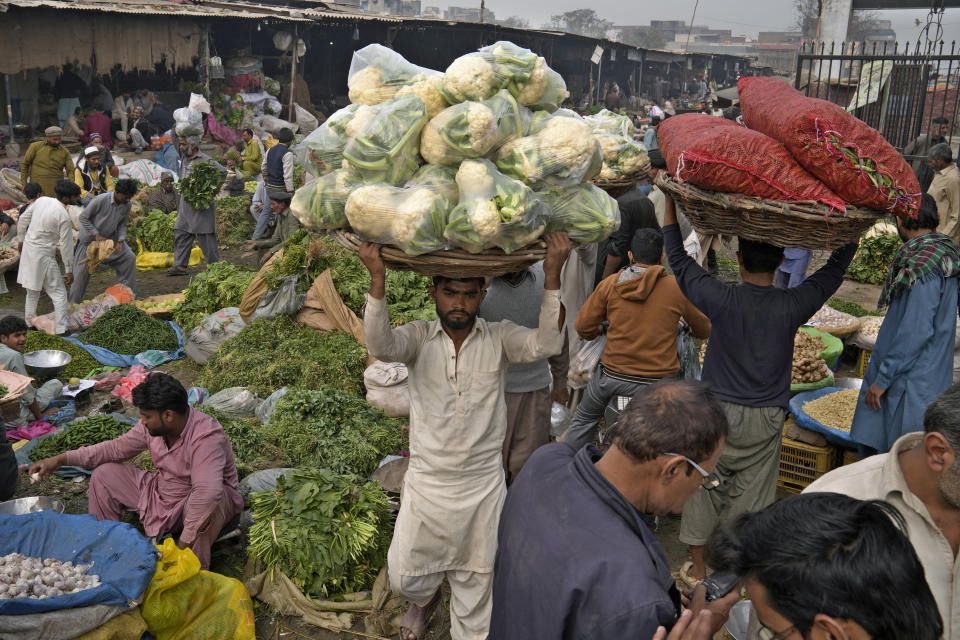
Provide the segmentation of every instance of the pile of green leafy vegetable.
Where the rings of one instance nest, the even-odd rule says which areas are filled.
[[[273,452],[261,434],[261,423],[255,418],[232,418],[211,407],[200,405],[196,409],[212,417],[222,425],[231,444],[234,455],[239,477],[244,477],[259,468],[276,467],[278,463],[278,452]]]
[[[363,373],[367,364],[366,350],[351,334],[343,332],[322,333],[297,323],[285,314],[271,319],[259,319],[244,327],[237,335],[221,344],[218,350],[209,360],[198,380],[198,384],[214,392],[233,386],[243,386],[263,398],[284,386],[314,389],[327,384],[358,394],[363,393]]]
[[[91,326],[78,336],[79,340],[86,344],[102,347],[118,354],[135,355],[148,350],[174,351],[179,347],[178,338],[172,327],[166,322],[152,317],[131,304],[121,304],[110,308],[94,322]]]
[[[860,305],[856,303],[836,298],[829,298],[827,305],[838,311],[852,315],[858,318],[866,316],[882,316],[886,314],[876,311],[869,311]]]
[[[9,389],[4,385],[0,384],[0,398],[4,397],[9,393]]]
[[[270,268],[264,271],[261,277],[269,290],[278,288],[284,277],[306,273],[310,263],[310,233],[305,229],[300,229],[283,243],[283,255],[272,263]]]
[[[227,307],[238,307],[250,283],[256,274],[248,269],[225,261],[221,261],[209,265],[206,270],[194,276],[184,293],[184,301],[174,310],[173,318],[186,332],[200,324],[205,316]]]
[[[176,221],[177,213],[173,212],[167,214],[157,209],[153,209],[143,218],[128,230],[128,243],[134,250],[138,250],[137,239],[146,251],[168,253],[173,252],[174,244],[174,225]]]
[[[862,239],[856,254],[847,271],[847,275],[854,280],[864,283],[878,285],[884,282],[893,259],[894,255],[901,245],[902,241],[897,234],[884,234]]]
[[[403,445],[403,433],[400,421],[389,417],[381,410],[373,407],[361,396],[330,386],[322,385],[315,389],[290,388],[279,400],[269,421],[262,431],[263,437],[281,451],[283,466],[313,465],[326,468],[338,473],[354,473],[365,476],[373,472],[384,457],[398,453]]]
[[[35,462],[83,446],[87,446],[114,439],[124,434],[130,429],[130,425],[107,415],[101,414],[75,420],[68,425],[65,430],[57,434],[42,439],[29,453],[30,459]]]
[[[208,209],[213,203],[215,198],[221,187],[223,181],[220,171],[212,162],[198,162],[193,164],[190,172],[185,178],[181,179],[178,185],[178,190],[188,204],[196,210],[201,211]]]
[[[218,238],[229,244],[237,244],[251,239],[255,228],[255,221],[249,212],[250,198],[246,196],[234,196],[215,199]]]
[[[279,478],[275,490],[252,494],[250,501],[254,523],[249,532],[249,553],[270,568],[280,569],[307,595],[322,598],[369,589],[386,561],[386,554],[392,537],[393,521],[386,496],[377,482],[350,475],[339,475],[327,469],[294,469]]]
[[[63,351],[71,355],[72,361],[57,374],[63,378],[68,379],[74,377],[83,378],[91,371],[102,366],[83,348],[58,336],[51,335],[41,331],[28,331],[24,351],[28,352],[40,350],[56,350]]]

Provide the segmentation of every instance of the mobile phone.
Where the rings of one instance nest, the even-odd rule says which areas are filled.
[[[706,601],[711,602],[720,599],[729,593],[740,582],[741,578],[739,575],[731,571],[718,571],[707,577],[703,584],[706,589]]]

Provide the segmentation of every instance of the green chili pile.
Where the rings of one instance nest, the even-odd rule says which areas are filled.
[[[63,378],[84,378],[94,369],[103,366],[97,361],[83,348],[58,336],[51,335],[41,331],[28,331],[26,339],[25,352],[44,350],[57,350],[66,352],[72,356],[72,361],[57,374]]]
[[[208,209],[213,203],[215,198],[221,187],[223,181],[220,171],[212,162],[199,162],[192,165],[190,174],[181,180],[178,185],[179,192],[187,203],[196,210],[201,211]]]
[[[135,355],[148,350],[172,351],[177,349],[179,345],[176,334],[173,329],[167,322],[153,318],[131,304],[121,304],[110,308],[77,338],[83,343],[101,347],[119,354]]]
[[[63,432],[44,438],[29,452],[29,458],[35,462],[50,457],[84,446],[89,446],[117,438],[129,430],[131,426],[107,415],[95,415],[85,418],[77,419],[70,423]]]

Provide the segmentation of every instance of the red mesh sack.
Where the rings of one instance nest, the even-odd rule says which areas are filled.
[[[748,127],[769,135],[784,145],[804,168],[821,180],[846,201],[854,205],[891,212],[900,216],[915,216],[922,194],[917,180],[910,167],[893,147],[878,132],[833,103],[805,96],[780,80],[762,77],[740,78],[738,85],[743,118]]]
[[[786,148],[769,136],[743,127],[729,120],[704,114],[684,114],[666,119],[658,127],[658,142],[669,172],[680,181],[687,181],[708,190],[743,194],[763,199],[787,201],[815,201],[845,211],[844,201],[799,165]]]

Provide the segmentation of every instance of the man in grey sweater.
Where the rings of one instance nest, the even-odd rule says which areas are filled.
[[[550,441],[551,411],[553,401],[565,404],[568,398],[567,380],[568,360],[568,343],[564,332],[564,346],[559,354],[546,360],[525,364],[511,364],[507,370],[504,396],[507,410],[507,430],[503,448],[503,462],[508,484],[516,477],[529,457],[536,449]],[[526,270],[494,278],[488,287],[479,309],[479,316],[490,322],[509,320],[523,327],[537,328],[544,287],[544,275],[542,262],[538,262]],[[565,310],[561,307],[561,324]]]

